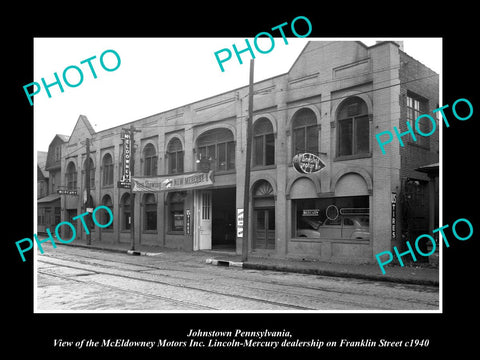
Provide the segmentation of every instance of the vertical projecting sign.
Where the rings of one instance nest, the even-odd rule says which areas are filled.
[[[123,140],[123,155],[122,170],[121,179],[118,183],[118,187],[125,188],[131,188],[131,174],[130,170],[131,150],[131,133],[128,131],[122,131],[121,139]]]
[[[391,236],[392,240],[395,240],[396,238],[396,210],[397,194],[394,192],[392,192],[391,197]]]

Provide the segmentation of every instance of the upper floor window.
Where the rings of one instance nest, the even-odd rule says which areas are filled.
[[[114,170],[113,172],[114,167],[113,160],[111,154],[108,153],[104,155],[102,163],[103,171],[103,185],[113,185],[113,176]]]
[[[316,115],[311,109],[304,108],[297,111],[294,116],[292,123],[293,145],[293,155],[300,153],[309,153],[318,154],[319,149],[318,146],[318,129]]]
[[[370,135],[368,109],[366,104],[360,97],[350,97],[343,102],[340,106],[337,113],[338,135],[338,156],[342,156],[368,154],[370,151]]]
[[[220,171],[235,170],[235,144],[232,132],[230,130],[223,128],[218,128],[206,132],[199,136],[197,143],[199,160],[206,159],[210,162],[210,169]]]
[[[419,135],[415,128],[415,120],[422,114],[422,110],[425,106],[419,98],[414,97],[410,94],[411,95],[407,95],[407,121],[410,123],[411,127],[415,133],[416,144],[427,147],[429,146],[429,137]],[[418,122],[419,131],[425,134],[430,133],[431,129],[431,122],[425,119]],[[413,140],[410,136],[410,140],[413,141]]]
[[[255,122],[253,129],[253,166],[262,166],[273,165],[275,162],[275,139],[273,131],[273,127],[269,119],[265,118],[261,118]]]
[[[168,173],[170,174],[183,173],[184,169],[184,154],[181,141],[177,137],[170,140],[167,148],[168,160]]]
[[[55,149],[55,161],[60,161],[61,157],[61,146],[56,146]]]
[[[144,175],[147,176],[153,176],[157,175],[157,158],[156,151],[153,145],[151,144],[147,144],[144,149],[143,151],[144,169]]]
[[[66,177],[67,189],[71,190],[75,190],[77,187],[77,173],[75,164],[72,162],[70,162],[67,167],[66,173]]]

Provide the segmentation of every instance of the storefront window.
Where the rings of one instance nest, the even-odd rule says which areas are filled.
[[[169,231],[177,233],[184,233],[184,201],[186,194],[185,192],[174,192],[169,194],[168,207],[169,205]]]
[[[130,193],[126,193],[122,196],[121,200],[122,214],[122,220],[121,222],[122,230],[130,230],[131,219],[130,198]]]
[[[370,239],[369,226],[369,200],[368,196],[350,196],[348,197],[320,198],[310,199],[301,199],[293,200],[294,228],[294,237],[299,238],[326,239]]]
[[[144,194],[144,231],[157,231],[157,203],[154,194]]]

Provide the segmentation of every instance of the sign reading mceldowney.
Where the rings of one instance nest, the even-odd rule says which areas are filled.
[[[152,177],[146,177],[142,178],[138,177],[132,177],[133,183],[133,192],[150,192],[171,191],[192,189],[211,186],[214,182],[213,175],[213,171],[209,171],[208,173],[199,172],[193,173],[174,175],[168,175]]]
[[[130,170],[131,150],[131,134],[127,131],[123,131],[121,139],[123,140],[123,154],[122,173],[120,181],[118,181],[118,187],[127,188],[131,188],[131,174]]]

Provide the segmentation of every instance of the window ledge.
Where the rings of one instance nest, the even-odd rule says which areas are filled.
[[[251,170],[251,171],[264,170],[272,169],[276,169],[276,164],[272,164],[274,165],[257,166],[253,166]]]
[[[372,154],[370,153],[366,153],[364,154],[348,155],[338,156],[334,158],[334,161],[341,161],[357,159],[367,158],[371,158],[372,156]]]
[[[167,234],[170,235],[183,235],[186,233],[183,231],[168,231]]]

